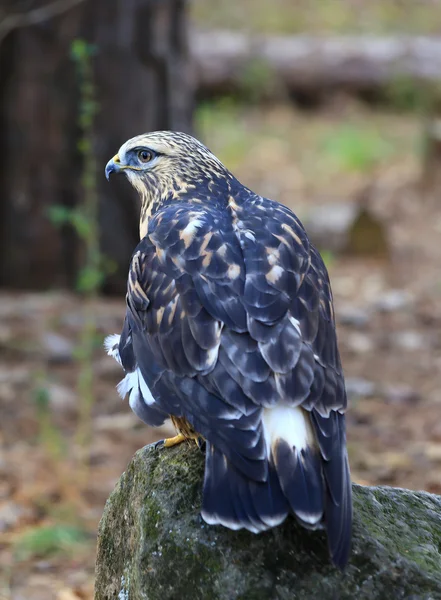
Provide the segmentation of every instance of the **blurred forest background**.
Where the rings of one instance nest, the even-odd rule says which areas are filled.
[[[119,398],[114,388],[122,373],[102,349],[103,336],[120,330],[124,311],[124,288],[129,258],[137,240],[137,198],[124,180],[104,181],[104,165],[126,139],[145,131],[164,128],[194,132],[249,188],[289,205],[299,215],[328,264],[334,293],[340,344],[349,397],[348,442],[353,479],[364,484],[386,484],[441,493],[441,4],[438,0],[166,0],[0,0],[0,8],[0,534],[0,600],[87,600],[92,598],[96,529],[106,499],[135,450],[167,433],[148,430]]]

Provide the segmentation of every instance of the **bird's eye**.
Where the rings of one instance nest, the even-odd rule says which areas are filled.
[[[150,162],[153,158],[153,153],[148,150],[143,149],[139,150],[137,155],[139,160],[141,163],[145,163]]]

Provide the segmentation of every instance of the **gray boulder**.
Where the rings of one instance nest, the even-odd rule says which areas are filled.
[[[305,531],[290,517],[281,526],[259,535],[243,531],[234,532],[219,526],[208,526],[200,518],[201,486],[204,464],[203,453],[193,445],[184,444],[172,449],[146,447],[136,454],[108,501],[100,524],[96,576],[96,600],[291,600],[295,599],[334,600],[410,599],[417,600],[441,599],[441,497],[422,492],[382,487],[353,486],[355,518],[352,557],[344,575],[330,565],[324,533]]]

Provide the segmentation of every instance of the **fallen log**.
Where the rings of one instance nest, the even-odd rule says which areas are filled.
[[[197,85],[201,92],[211,93],[226,89],[241,89],[248,72],[257,64],[263,65],[271,76],[282,82],[289,92],[312,92],[334,88],[356,93],[384,87],[396,81],[431,82],[441,81],[441,38],[417,36],[390,37],[360,36],[351,36],[322,38],[303,35],[278,37],[251,35],[232,31],[216,30],[212,31],[194,31],[190,36],[190,48],[194,63]]]

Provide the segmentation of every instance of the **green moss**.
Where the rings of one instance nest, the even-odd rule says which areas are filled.
[[[440,546],[441,536],[441,527],[434,527],[434,523],[427,520],[428,512],[440,510],[428,494],[417,494],[403,490],[396,490],[385,488],[377,488],[372,494],[375,502],[366,502],[366,496],[363,503],[358,502],[360,509],[359,513],[364,524],[371,534],[377,539],[391,552],[395,552],[406,559],[413,562],[428,573],[435,575],[440,574],[441,564]],[[384,521],[388,521],[388,529],[384,528]],[[381,518],[378,517],[381,510]]]
[[[164,600],[190,597],[194,600],[261,600],[308,599],[370,600],[389,598],[441,598],[440,527],[441,499],[432,495],[388,488],[366,488],[354,485],[355,515],[353,551],[351,561],[344,576],[330,565],[324,532],[306,532],[290,518],[281,526],[257,536],[245,531],[236,532],[204,524],[199,513],[204,460],[201,452],[194,447],[182,446],[170,449],[145,448],[137,454],[109,500],[101,523],[97,561],[96,600],[127,598],[131,600]]]

